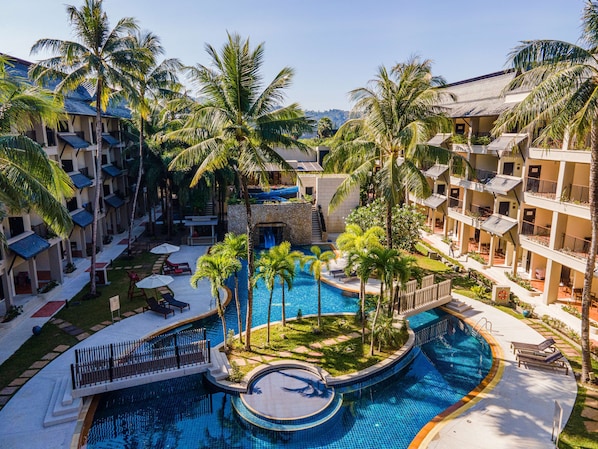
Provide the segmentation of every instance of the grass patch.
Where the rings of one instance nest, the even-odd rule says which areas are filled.
[[[589,433],[586,429],[584,424],[585,420],[581,415],[586,399],[587,389],[578,384],[578,391],[573,411],[567,423],[560,436],[558,447],[562,449],[577,449],[581,448],[598,449],[598,441],[595,433]]]
[[[252,331],[252,352],[247,352],[238,346],[238,341],[229,355],[229,359],[244,358],[248,364],[239,367],[243,375],[247,373],[262,363],[261,356],[271,357],[275,360],[288,359],[309,362],[321,367],[334,376],[346,374],[362,370],[375,364],[385,359],[400,347],[383,349],[382,352],[375,351],[374,357],[369,356],[369,343],[363,345],[359,336],[343,342],[317,347],[323,341],[361,331],[361,325],[355,322],[352,317],[328,317],[322,317],[322,328],[319,333],[313,332],[318,318],[305,318],[299,321],[289,321],[284,329],[280,323],[271,325],[271,333],[270,346],[266,344],[267,331],[266,327]],[[401,341],[401,345],[407,341],[407,335]],[[286,353],[285,357],[281,357],[280,352]]]
[[[449,267],[439,260],[430,259],[429,257],[415,253],[410,255],[416,259],[416,265],[423,270],[428,271],[432,273],[439,273],[449,271]]]

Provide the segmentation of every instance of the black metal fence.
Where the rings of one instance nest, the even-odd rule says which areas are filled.
[[[210,343],[206,338],[205,329],[192,329],[176,333],[163,335],[149,339],[129,341],[75,350],[75,363],[71,365],[72,387],[76,389],[159,372],[176,369],[187,366],[210,363]]]

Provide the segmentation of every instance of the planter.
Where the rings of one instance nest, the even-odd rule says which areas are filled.
[[[523,317],[527,318],[531,316],[532,312],[529,310],[523,310],[522,313]]]
[[[590,326],[590,333],[591,335],[595,335],[598,336],[598,327],[592,326]]]

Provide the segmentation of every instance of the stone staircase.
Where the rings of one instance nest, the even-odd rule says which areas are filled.
[[[65,377],[56,381],[54,387],[43,423],[44,427],[49,427],[55,425],[77,420],[82,404],[82,399],[73,397],[69,378]]]
[[[466,311],[472,308],[471,307],[471,306],[455,298],[453,298],[451,302],[448,303],[443,306],[454,312],[460,313],[461,314]]]
[[[208,372],[208,375],[217,381],[223,380],[227,378],[229,374],[229,369],[230,367],[226,355],[218,350],[217,348],[212,348],[210,353],[211,357],[211,366]]]
[[[312,208],[312,242],[321,242],[322,240],[322,235],[319,216],[317,209],[314,205]]]

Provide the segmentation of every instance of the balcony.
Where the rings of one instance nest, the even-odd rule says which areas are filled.
[[[56,235],[45,223],[39,223],[41,224],[31,226],[31,230],[37,235],[47,240],[48,239],[50,239],[57,236]]]
[[[591,241],[591,237],[582,238],[566,234],[563,234],[562,239],[562,245],[559,251],[579,259],[587,259],[590,247]]]
[[[530,240],[549,248],[550,236],[551,229],[548,225],[547,227],[537,225],[531,222],[523,221],[522,223],[521,234]]]
[[[556,199],[557,182],[548,180],[543,180],[536,178],[529,178],[528,176],[525,180],[526,184],[526,192],[536,196],[552,199]]]
[[[480,218],[483,219],[487,218],[491,216],[493,212],[492,206],[486,206],[471,204],[470,209],[465,211],[466,215],[476,218]]]
[[[570,184],[563,190],[563,194],[561,196],[561,201],[567,202],[584,205],[589,205],[589,187],[575,184]]]
[[[486,170],[480,169],[476,169],[475,172],[475,179],[479,182],[483,184],[487,184],[489,182],[497,176],[497,172],[493,171]]]
[[[448,199],[448,206],[449,208],[458,212],[461,212],[463,208],[463,200],[462,200],[458,198],[449,196]]]

